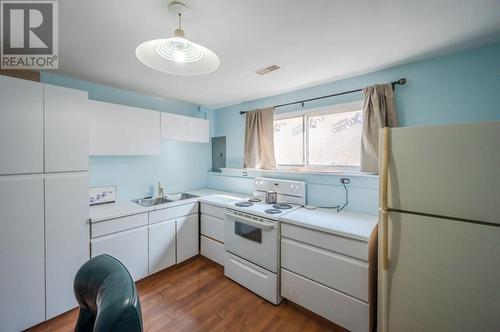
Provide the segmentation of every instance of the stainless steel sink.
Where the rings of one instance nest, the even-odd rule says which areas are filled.
[[[194,198],[198,197],[198,196],[186,193],[178,193],[174,194],[169,194],[163,197],[151,198],[147,198],[132,200],[132,202],[136,203],[145,207],[147,207],[159,205],[176,201]]]
[[[167,199],[172,201],[176,201],[188,199],[194,198],[198,197],[198,196],[186,193],[177,193],[175,194],[168,194],[164,197]]]
[[[132,202],[136,203],[145,207],[148,207],[163,204],[168,203],[173,201],[168,199],[167,199],[164,197],[158,198],[148,198],[132,200]]]

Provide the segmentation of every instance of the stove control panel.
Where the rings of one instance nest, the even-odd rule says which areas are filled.
[[[261,192],[272,191],[276,191],[279,196],[293,196],[299,198],[305,202],[306,191],[305,190],[305,183],[300,181],[285,180],[269,178],[257,177],[254,183],[254,191]]]

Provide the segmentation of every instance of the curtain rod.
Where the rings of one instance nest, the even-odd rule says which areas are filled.
[[[328,98],[336,96],[348,94],[361,91],[364,89],[354,89],[356,90],[352,90],[333,94],[307,99],[302,100],[283,104],[281,104],[274,106],[274,109],[281,107],[297,104],[302,104],[302,107],[304,106],[303,104],[306,102]],[[403,85],[407,83],[407,79],[405,78],[402,78],[394,82],[393,80],[391,83],[393,91],[396,85]],[[250,111],[240,111],[240,114],[244,114]]]

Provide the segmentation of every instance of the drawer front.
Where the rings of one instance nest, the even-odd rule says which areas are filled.
[[[368,304],[341,293],[322,285],[281,268],[281,293],[283,297],[325,318],[354,332],[364,332],[369,331],[369,308]]]
[[[277,275],[245,260],[229,253],[225,252],[224,274],[229,278],[233,280],[260,296],[274,304],[281,302],[281,299],[278,295]]]
[[[204,214],[212,216],[220,219],[224,219],[225,217],[225,208],[212,205],[204,203],[200,203],[201,209],[201,213]]]
[[[221,242],[224,243],[224,219],[216,218],[208,215],[202,214],[201,217],[201,234]]]
[[[138,214],[114,219],[107,220],[91,224],[91,237],[94,238],[126,230],[143,226],[148,224],[148,215],[149,214],[145,213]]]
[[[200,238],[200,246],[201,244],[200,251],[201,255],[202,255],[219,264],[224,266],[224,245],[221,243],[208,238],[202,235]]]
[[[285,223],[282,223],[282,228],[281,232],[282,236],[291,239],[306,243],[328,250],[336,252],[365,261],[368,261],[368,243],[363,241],[348,238],[318,231]]]
[[[199,209],[198,208],[198,202],[193,203],[185,204],[163,209],[149,212],[149,223],[151,224],[155,223],[169,220],[193,214],[198,213]]]
[[[344,256],[292,240],[283,238],[281,241],[281,266],[286,269],[344,293],[366,302],[368,302],[368,263]]]

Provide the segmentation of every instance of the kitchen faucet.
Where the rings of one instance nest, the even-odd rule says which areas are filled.
[[[160,182],[158,182],[158,197],[162,198],[163,196],[164,198],[164,192],[163,187],[162,187]]]

